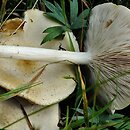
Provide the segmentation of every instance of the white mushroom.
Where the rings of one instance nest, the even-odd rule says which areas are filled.
[[[28,102],[20,101],[20,105],[18,101],[14,99],[9,99],[11,100],[5,101],[0,103],[0,129],[6,128],[4,129],[7,130],[31,130],[30,127],[34,129],[35,130],[58,130],[57,124],[58,124],[59,117],[58,108],[58,104],[53,105],[49,107],[45,108],[43,106],[28,104]],[[27,118],[24,114],[21,108],[21,104],[22,105],[25,111],[28,116],[28,121]]]
[[[74,72],[71,65],[60,63],[51,64],[46,67],[43,72],[44,66],[49,62],[45,62],[38,60],[39,61],[34,61],[26,59],[27,60],[21,59],[11,59],[1,58],[0,71],[0,86],[8,90],[12,90],[21,85],[31,82],[40,82],[41,84],[26,90],[18,95],[36,104],[39,104],[43,106],[36,105],[32,105],[28,103],[24,104],[24,101],[19,101],[23,104],[24,108],[28,115],[30,121],[35,130],[58,130],[57,126],[59,118],[58,104],[54,104],[64,99],[72,93],[75,88],[76,82],[70,79],[67,80],[63,77],[68,76],[75,77]],[[38,10],[28,10],[25,15],[24,25],[22,24],[23,20],[19,19],[15,19],[9,20],[5,23],[0,31],[0,44],[8,46],[22,46],[42,48],[49,48],[58,50],[60,45],[67,50],[69,45],[65,44],[69,42],[69,37],[67,33],[63,40],[55,40],[44,45],[40,46],[40,44],[43,38],[43,30],[51,26],[58,25],[56,22],[50,21],[45,17],[43,17],[43,12]],[[5,128],[8,130],[21,130],[21,128],[26,130],[30,130],[28,124],[20,107],[19,103],[14,99],[7,100],[9,101],[0,102],[0,129]],[[75,48],[78,52],[78,45],[72,33],[69,33],[70,37],[71,37]],[[44,107],[49,105],[53,105],[46,108]],[[23,25],[21,26],[21,27],[19,25]]]
[[[90,65],[92,69],[95,74],[95,77],[101,82],[105,82],[103,83],[102,83],[99,89],[99,93],[101,102],[103,102],[107,103],[115,97],[115,99],[112,104],[111,109],[112,112],[116,111],[114,110],[119,110],[124,108],[130,104],[130,37],[130,20],[129,16],[130,14],[130,10],[127,8],[121,5],[116,5],[111,3],[107,3],[105,4],[99,5],[94,8],[93,9],[90,17],[88,33],[87,34],[87,39],[85,43],[86,47],[86,48],[91,54],[92,59],[94,59],[90,63]]]
[[[99,90],[99,95],[103,97],[102,100],[107,103],[115,97],[111,107],[111,111],[122,109],[130,104],[130,76],[129,72],[130,68],[130,41],[129,37],[130,33],[130,18],[128,17],[130,14],[130,10],[123,6],[110,3],[104,3],[106,4],[99,5],[92,9],[89,24],[89,28],[87,34],[87,39],[85,42],[85,48],[86,52],[77,52],[61,51],[49,50],[38,48],[30,48],[31,52],[28,51],[29,48],[21,47],[13,47],[15,46],[9,47],[1,46],[0,53],[0,57],[10,57],[18,59],[42,60],[51,61],[68,60],[77,64],[89,64],[92,69],[93,73],[95,74],[95,78],[99,77],[98,78],[101,84]],[[16,48],[12,50],[12,51],[8,48]],[[40,57],[37,56],[40,55]]]
[[[42,82],[43,83],[20,93],[20,97],[21,96],[37,104],[44,105],[44,106],[56,103],[64,99],[72,93],[75,88],[76,84],[72,79],[66,79],[63,77],[68,76],[75,77],[74,72],[72,68],[72,65],[62,64],[64,63],[58,63],[52,64],[47,66],[43,72],[42,71],[44,67],[49,62],[41,62],[41,60],[35,61],[30,60],[26,59],[11,59],[1,58],[0,61],[1,61],[0,68],[0,73],[2,73],[0,76],[0,85],[8,90],[10,90],[14,89],[20,85],[25,84],[35,79],[37,83],[38,82]],[[0,33],[0,41],[1,47],[6,47],[11,46],[9,47],[17,46],[21,47],[24,46],[29,47],[27,51],[31,51],[31,47],[36,48],[40,49],[44,47],[45,48],[54,49],[58,50],[60,45],[65,49],[67,50],[69,45],[69,37],[67,33],[66,34],[63,40],[55,40],[41,46],[40,44],[43,38],[43,30],[51,26],[53,26],[60,25],[48,19],[44,16],[43,17],[43,12],[35,9],[33,10],[28,10],[25,14],[24,24],[22,30],[22,27],[18,29],[16,33],[13,33],[18,26],[17,25],[22,23],[22,21],[18,19],[15,19],[7,21],[3,27]],[[69,33],[72,40],[74,44],[75,49],[78,50],[78,45],[72,33]],[[10,51],[13,51],[13,48],[9,48]],[[2,44],[4,44],[7,46],[2,46]],[[38,57],[42,57],[39,54]],[[37,79],[34,78],[37,77]]]

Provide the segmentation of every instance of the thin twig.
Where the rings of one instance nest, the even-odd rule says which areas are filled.
[[[35,129],[32,125],[26,112],[23,106],[20,102],[20,100],[19,102],[17,98],[16,100],[19,104],[23,114],[26,120],[28,126],[30,130],[35,130]]]
[[[36,0],[32,8],[33,10],[38,2],[38,0]]]
[[[2,28],[2,27],[8,19],[10,16],[15,10],[23,1],[24,0],[19,1],[19,2],[11,12],[6,18],[2,24],[1,24],[0,28]]]

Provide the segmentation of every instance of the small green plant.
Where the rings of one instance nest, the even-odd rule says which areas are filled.
[[[66,13],[65,5],[65,1],[63,0],[61,0],[61,8],[60,5],[56,2],[54,0],[54,6],[52,3],[45,0],[42,1],[44,2],[46,6],[51,12],[46,12],[47,16],[49,16],[62,24],[62,26],[56,26],[48,28],[47,29],[43,31],[43,33],[47,33],[46,37],[43,40],[41,44],[46,43],[44,42],[50,41],[55,38],[59,36],[65,32],[67,31],[71,31],[75,29],[81,29],[83,27],[87,27],[87,20],[89,15],[90,9],[86,9],[82,12],[79,15],[78,12],[79,14],[78,5],[78,1],[76,0],[70,1],[70,15],[69,20]]]

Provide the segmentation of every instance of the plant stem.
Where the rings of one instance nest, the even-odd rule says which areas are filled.
[[[63,61],[69,61],[68,63],[70,62],[71,64],[71,62],[75,64],[88,64],[90,62],[91,58],[91,56],[89,52],[79,52],[63,51],[56,50],[41,48],[28,47],[16,46],[8,46],[0,45],[0,57],[3,58],[9,58],[18,59],[27,60],[44,61],[52,62]]]
[[[78,66],[78,70],[81,81],[80,80],[81,84],[82,92],[83,104],[83,108],[84,116],[85,124],[88,128],[89,125],[89,121],[88,110],[88,101],[86,93],[86,89],[85,84],[83,80],[82,74],[81,73],[80,66]]]
[[[6,6],[7,0],[2,0],[2,3],[0,11],[0,24],[2,24],[4,17],[6,13]],[[1,27],[0,26],[0,28],[1,28]]]

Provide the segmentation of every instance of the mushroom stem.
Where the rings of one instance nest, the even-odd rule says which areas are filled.
[[[62,61],[66,60],[72,62],[76,64],[88,64],[90,62],[91,58],[91,56],[89,52],[79,52],[63,51],[56,50],[41,48],[28,47],[18,46],[8,46],[0,45],[0,57],[3,58],[9,58],[18,59],[29,60],[42,61],[46,61],[53,62]]]

